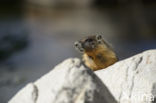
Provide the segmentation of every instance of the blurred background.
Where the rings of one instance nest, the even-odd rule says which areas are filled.
[[[75,41],[88,35],[97,34],[102,34],[105,39],[113,45],[113,47],[117,53],[120,60],[124,59],[148,49],[156,49],[156,0],[1,0],[0,3],[0,103],[6,103],[15,93],[29,82],[32,82],[46,73],[52,69],[56,65],[62,61],[68,58],[73,57],[77,57],[81,58],[80,54],[75,50],[73,44]]]

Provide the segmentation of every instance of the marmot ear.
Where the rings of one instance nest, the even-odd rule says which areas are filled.
[[[99,35],[96,35],[96,39],[97,41],[101,41],[102,39],[103,38],[101,34],[97,34]]]
[[[77,40],[74,44],[75,49],[79,51],[79,52],[83,52],[84,50],[82,47],[81,43],[78,41]]]

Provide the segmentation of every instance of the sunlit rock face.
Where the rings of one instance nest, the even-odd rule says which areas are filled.
[[[30,83],[16,94],[9,102],[10,103],[117,103],[108,90],[98,77],[88,68],[87,68],[83,65],[79,59],[70,59],[66,60],[57,66],[51,71],[47,74],[42,77],[35,82],[34,83]]]
[[[118,102],[123,103],[153,103],[155,101],[156,93],[156,50],[149,50],[132,57],[129,58],[119,62],[109,67],[105,70],[101,70],[96,72],[95,74],[99,77],[108,88]]]
[[[70,58],[59,64],[51,71],[43,76],[33,83],[30,83],[17,93],[8,103],[118,103],[116,102],[123,103],[155,103],[156,91],[156,50],[149,50],[124,60],[120,61],[109,67],[105,69],[94,72],[92,71],[81,63],[81,60],[77,59]]]

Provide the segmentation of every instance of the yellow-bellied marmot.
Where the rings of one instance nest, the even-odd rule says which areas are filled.
[[[118,60],[116,55],[115,53],[108,43],[105,42],[102,36],[103,35],[92,35],[94,36],[89,36],[79,41],[76,41],[75,44],[75,48],[79,51],[83,53],[83,60],[85,65],[94,71],[97,70],[103,69],[113,64]]]

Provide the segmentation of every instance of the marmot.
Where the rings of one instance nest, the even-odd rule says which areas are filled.
[[[82,58],[85,65],[94,71],[98,70],[103,69],[113,64],[118,61],[116,54],[109,44],[103,39],[102,35],[92,35],[80,40],[81,41],[76,41],[74,45],[75,45],[75,48],[79,51],[83,53],[83,54]]]

